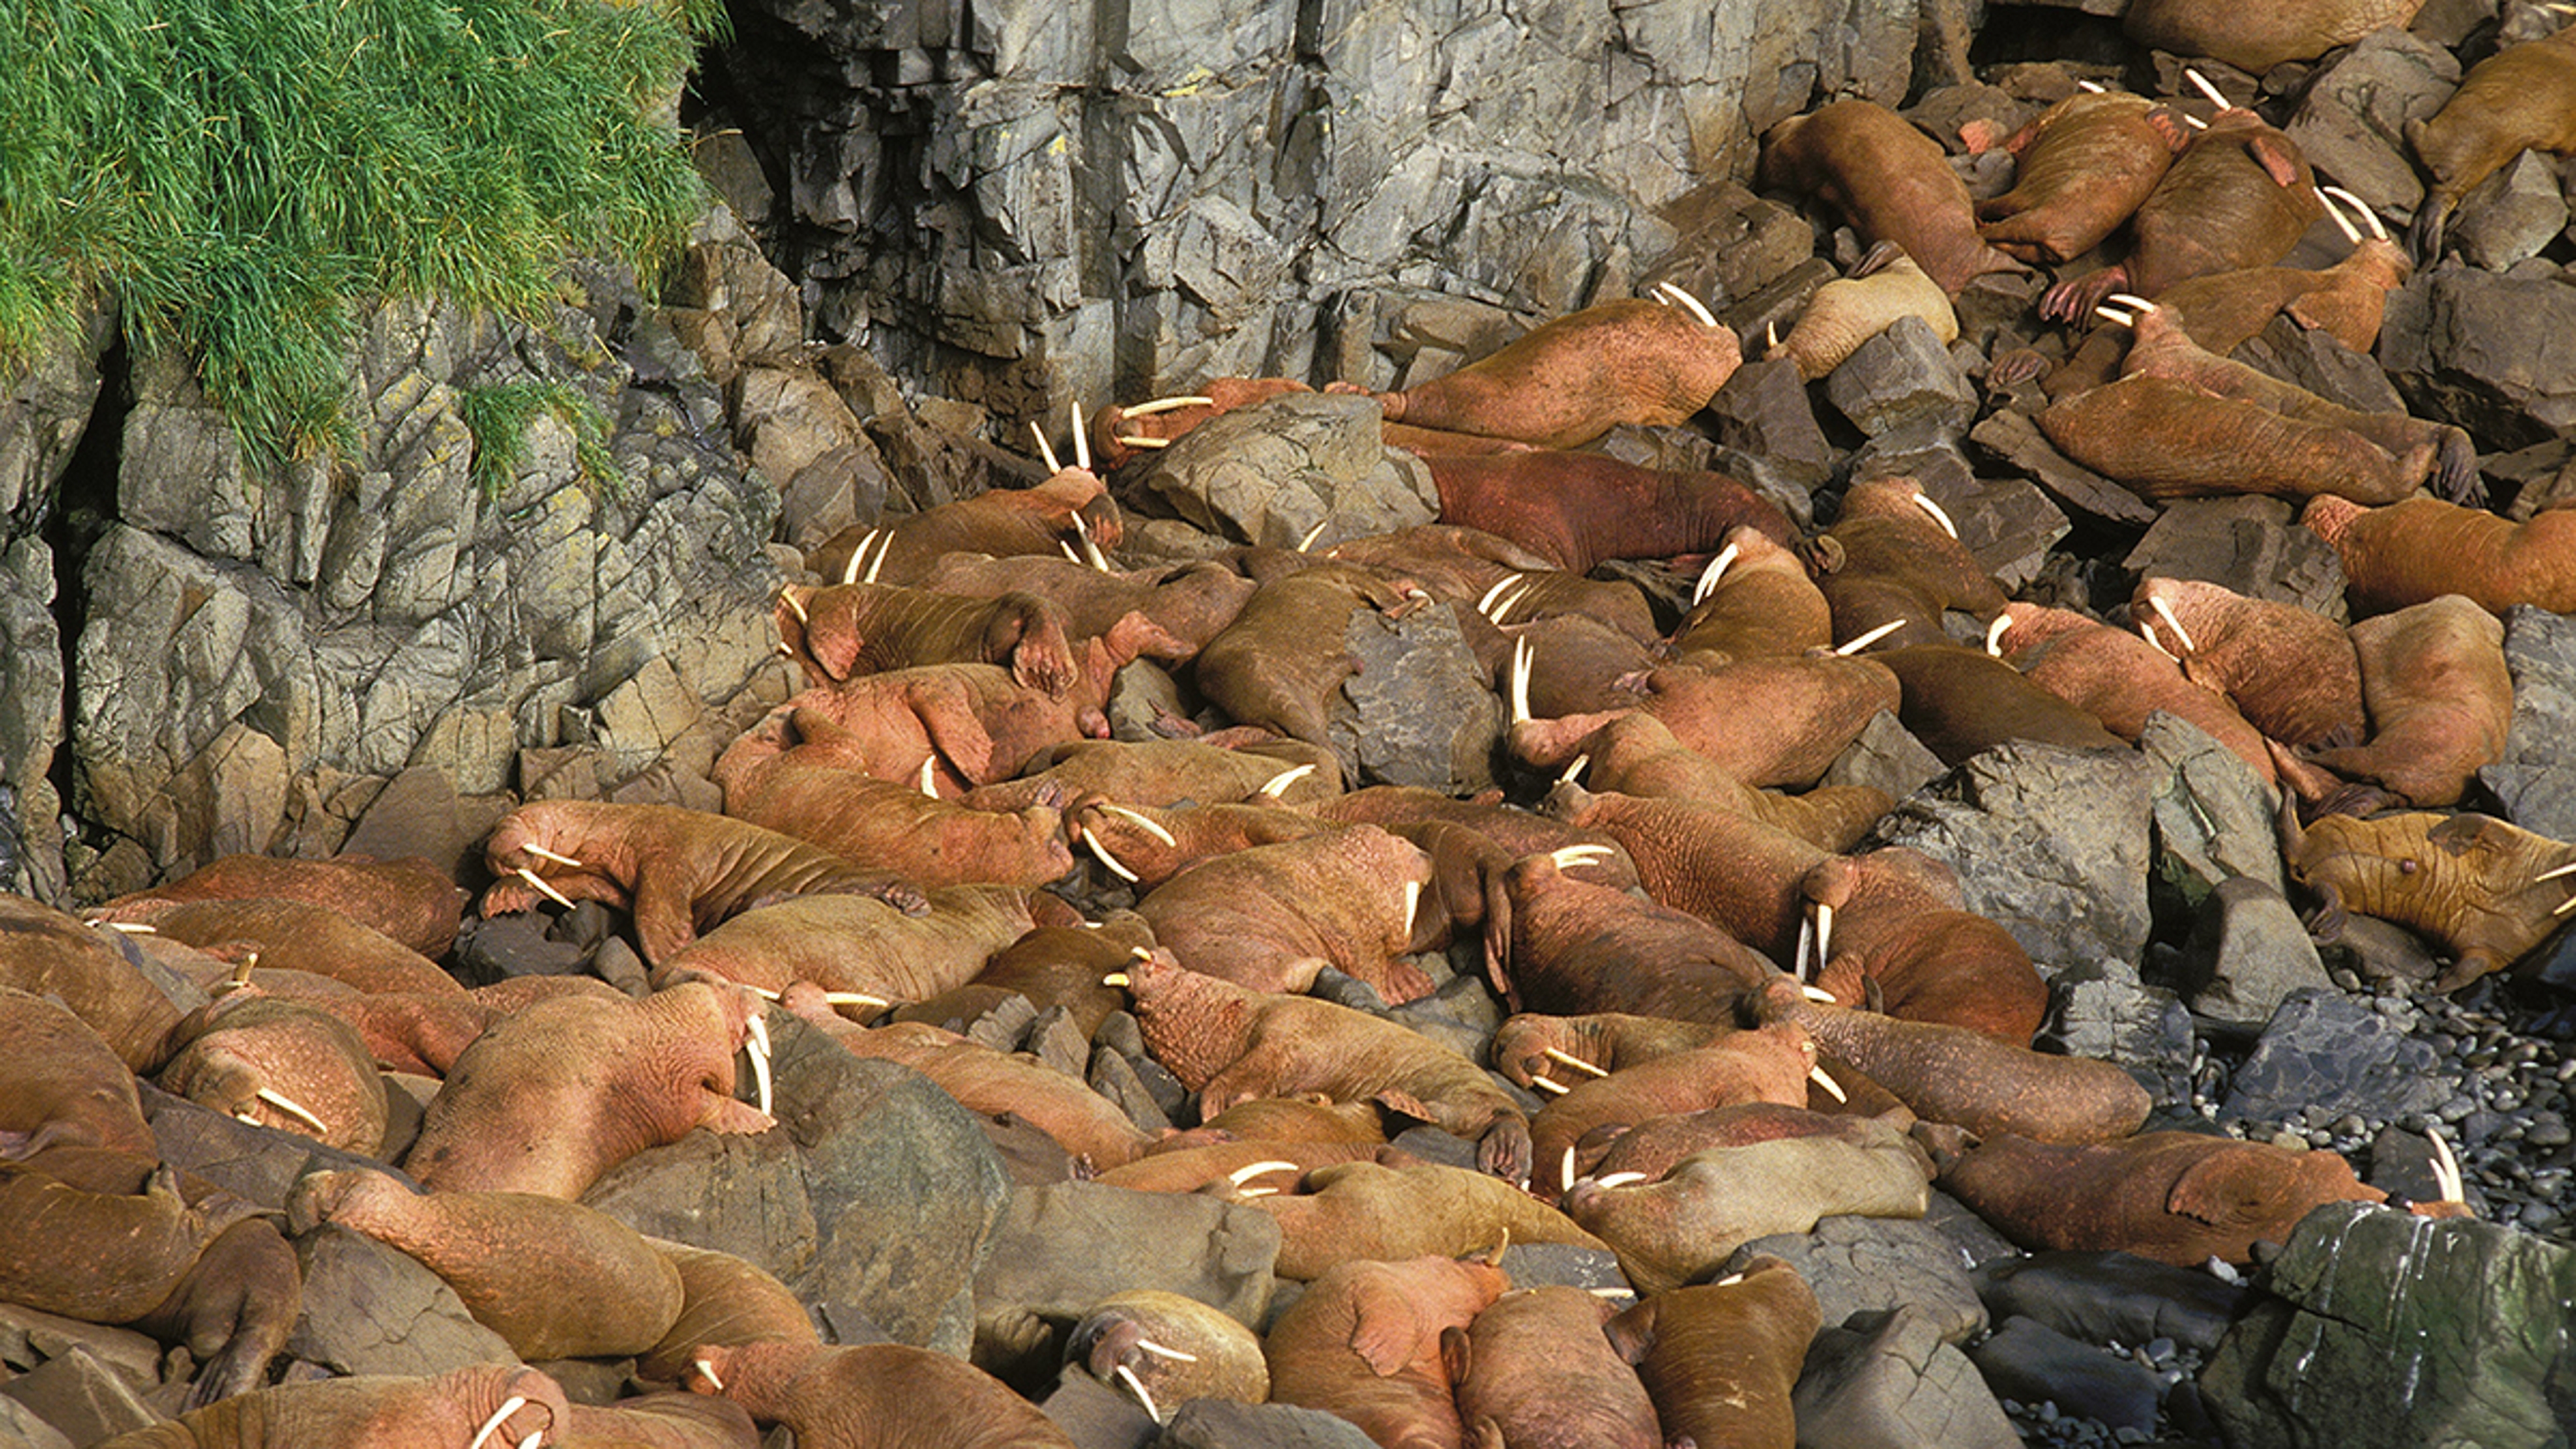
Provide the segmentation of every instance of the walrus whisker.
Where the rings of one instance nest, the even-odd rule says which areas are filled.
[[[1657,284],[1655,291],[1669,297],[1687,310],[1705,327],[1714,328],[1719,325],[1714,317],[1694,295],[1667,280]]]
[[[746,1017],[749,1053],[755,1080],[758,1110],[764,1115],[770,1115],[773,1106],[772,1047],[765,1021],[757,1014]]]
[[[528,867],[519,867],[513,872],[542,895],[569,909],[574,908],[575,903]]]
[[[480,1449],[508,1418],[529,1402],[525,1396],[514,1395],[504,1401],[484,1423],[471,1440],[468,1449]]]
[[[2184,652],[2196,652],[2198,647],[2162,595],[2150,595],[2150,606],[2174,633]]]
[[[574,869],[587,869],[586,864],[579,859],[533,844],[521,847],[525,852],[534,857]]]
[[[1590,1061],[1553,1047],[1544,1047],[1541,1054],[1546,1058],[1596,1078],[1609,1076],[1609,1072]]]
[[[1266,1160],[1248,1165],[1228,1174],[1228,1183],[1239,1188],[1252,1178],[1280,1171],[1300,1172],[1299,1164],[1284,1160]]]
[[[1611,846],[1597,844],[1579,844],[1560,848],[1550,853],[1550,859],[1561,868],[1582,864],[1589,864],[1610,858],[1614,852]]]
[[[1532,1088],[1556,1095],[1562,1095],[1570,1091],[1569,1087],[1544,1077],[1532,1077],[1531,1084]]]
[[[1032,419],[1029,425],[1038,447],[1041,458],[1051,474],[1063,471],[1061,463],[1043,429],[1039,423]]]
[[[2185,79],[2195,86],[2207,98],[2223,110],[2236,108],[2219,89],[2196,69],[2186,67],[2183,72]]]
[[[1559,783],[1573,783],[1578,781],[1581,775],[1590,763],[1590,756],[1588,752],[1576,756],[1573,760],[1559,776]]]
[[[2312,190],[2323,207],[2328,218],[2334,222],[2338,230],[2346,237],[2348,244],[2358,245],[2362,238],[2360,230],[2344,215],[2333,197],[2321,186],[2314,186]]]
[[[861,539],[846,563],[838,582],[845,585],[856,581],[861,562],[870,543],[874,541],[880,530],[872,527]]]
[[[2385,241],[2389,239],[2388,234],[2371,206],[2354,193],[2340,186],[2328,185],[2322,188],[2324,192],[2353,206],[2367,225],[2374,239]],[[2567,13],[2576,14],[2576,9]]]
[[[1847,657],[1857,653],[1907,625],[1910,621],[1902,617],[1874,628],[1838,647],[1833,652],[1838,657]]]
[[[1098,807],[1104,812],[1129,820],[1166,845],[1177,848],[1177,840],[1166,827],[1133,809],[1115,804],[1104,802]]]
[[[1123,1363],[1115,1366],[1113,1371],[1115,1376],[1126,1384],[1136,1396],[1151,1419],[1158,1424],[1162,1422],[1160,1412],[1149,1392],[1130,1368]]]
[[[1085,845],[1105,866],[1120,878],[1132,884],[1139,883],[1140,878],[1136,873],[1117,860],[1094,834],[1085,831],[1083,838]]]
[[[2465,1187],[2459,1163],[2437,1126],[2427,1124],[2427,1135],[2434,1151],[2433,1172],[2443,1200],[2465,1204]]]
[[[1935,522],[1955,541],[1960,537],[1957,527],[1945,510],[1934,500],[1918,489],[1910,498],[1913,503],[1932,517]]]
[[[1172,440],[1138,435],[1116,435],[1115,440],[1125,446],[1141,449],[1157,450],[1169,447]]]
[[[1821,1066],[1810,1066],[1809,1078],[1839,1103],[1848,1103],[1848,1097],[1844,1089],[1839,1086]]]
[[[1712,592],[1726,570],[1740,553],[1740,544],[1730,542],[1724,546],[1705,569],[1694,587],[1691,603],[1694,609]]]
[[[1087,438],[1087,430],[1083,427],[1081,404],[1078,398],[1068,399],[1069,421],[1073,437],[1077,469],[1087,473],[1091,471],[1091,456]]]
[[[1409,946],[1415,934],[1423,883],[1408,879],[1402,884],[1403,918],[1402,933],[1404,941]]]
[[[1206,396],[1192,395],[1177,395],[1158,398],[1119,410],[1123,419],[1129,419],[1150,416],[1191,406],[1214,407],[1214,399]]]
[[[1985,642],[1985,649],[1990,656],[2000,658],[2002,654],[2000,643],[2002,637],[2012,625],[2012,618],[2007,614],[1998,616],[1988,629]]]
[[[1256,793],[1275,799],[1283,796],[1286,789],[1297,780],[1315,772],[1316,767],[1312,763],[1295,766],[1282,771],[1263,784]]]
[[[1200,1361],[1196,1355],[1159,1344],[1149,1339],[1140,1338],[1134,1341],[1134,1346],[1141,1350],[1173,1361],[1194,1363]]]
[[[301,1121],[318,1133],[328,1133],[328,1126],[319,1117],[292,1099],[267,1087],[256,1088],[254,1095],[257,1099]]]
[[[1621,1171],[1594,1180],[1596,1188],[1615,1189],[1632,1183],[1646,1180],[1646,1174],[1640,1171]]]
[[[1529,675],[1534,663],[1534,644],[1526,636],[1515,640],[1511,676],[1511,722],[1516,724],[1530,721]]]

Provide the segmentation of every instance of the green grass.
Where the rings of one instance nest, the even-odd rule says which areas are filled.
[[[458,407],[476,446],[470,474],[486,499],[496,499],[527,459],[527,428],[541,413],[551,413],[574,431],[577,466],[586,482],[613,498],[622,494],[624,476],[607,447],[607,424],[601,409],[569,383],[530,380],[461,390]]]
[[[554,272],[570,255],[616,255],[649,280],[676,248],[702,192],[681,145],[643,113],[687,73],[697,39],[722,25],[722,0],[37,0],[0,9],[0,75],[9,77],[0,134],[0,372],[18,375],[52,338],[72,334],[94,294],[114,295],[133,346],[183,348],[251,448],[274,456],[342,446],[354,308],[363,298],[437,296],[534,320],[550,315]]]

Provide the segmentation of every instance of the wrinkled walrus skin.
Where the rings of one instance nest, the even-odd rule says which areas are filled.
[[[1579,1288],[1558,1284],[1507,1293],[1466,1328],[1443,1330],[1442,1345],[1463,1421],[1472,1435],[1488,1426],[1514,1449],[1661,1449],[1665,1442],[1646,1388],[1603,1331],[1617,1306]]]
[[[2379,917],[2418,931],[2447,948],[2456,960],[2433,985],[2441,992],[2457,989],[2486,974],[2507,969],[2567,923],[2566,902],[2576,896],[2567,878],[2542,882],[2540,876],[2576,861],[2576,847],[2483,815],[2410,812],[2366,819],[2331,814],[2302,829],[2285,803],[2281,823],[2284,862],[2291,879],[2322,899],[2312,918],[2319,936],[2332,940],[2348,912]]]
[[[901,1449],[905,1446],[935,1446],[939,1449],[1073,1449],[1074,1441],[1035,1407],[989,1375],[953,1357],[894,1342],[841,1347],[773,1342],[706,1348],[694,1356],[683,1386],[695,1392],[724,1396],[749,1411],[757,1421],[788,1425],[800,1449]]]
[[[2101,242],[2144,202],[2188,138],[2185,126],[2172,111],[2149,98],[2123,92],[2077,92],[2023,125],[2004,144],[2017,160],[2013,189],[1976,205],[1980,234],[1989,244],[2025,262],[2055,264],[2072,260]]]
[[[1757,177],[1760,187],[1816,196],[1853,224],[1865,242],[1893,241],[1947,294],[1955,296],[1972,278],[1991,272],[2025,270],[2020,262],[1982,241],[1966,186],[1951,169],[1940,145],[1897,114],[1872,100],[1843,100],[1779,123],[1765,137]]]
[[[2133,41],[2184,56],[2207,56],[2257,76],[2284,61],[2310,59],[2385,27],[2403,27],[2412,19],[2424,0],[2280,0],[2258,5],[2237,4],[2229,0],[2137,0],[2127,9],[2122,28]]]
[[[2457,90],[2429,120],[2409,120],[2405,127],[2405,138],[2433,179],[2408,234],[2409,249],[2419,264],[2429,263],[2441,250],[2448,216],[2469,190],[2528,148],[2564,156],[2576,152],[2576,24],[2544,38],[2507,48],[2471,67]]]
[[[1755,1257],[1741,1273],[1719,1283],[1677,1289],[1646,1300],[1613,1319],[1608,1331],[1648,1388],[1668,1443],[1688,1442],[1752,1449],[1789,1449],[1797,1442],[1791,1395],[1822,1317],[1814,1293],[1789,1263],[1766,1254]]]
[[[1274,1401],[1320,1409],[1352,1421],[1385,1449],[1447,1449],[1460,1443],[1463,1431],[1440,1341],[1444,1329],[1466,1326],[1510,1286],[1503,1271],[1484,1262],[1421,1257],[1396,1262],[1356,1261],[1328,1271],[1280,1315],[1265,1343]]]
[[[2453,593],[2465,595],[2499,616],[2519,603],[2562,614],[2576,614],[2576,507],[2550,508],[2519,524],[2490,512],[2421,496],[2369,509],[2338,498],[2320,497],[2304,508],[2301,522],[2334,548],[2344,567],[2348,600],[2357,614],[2397,609]]]
[[[369,1375],[284,1384],[248,1392],[190,1412],[180,1418],[105,1440],[98,1449],[437,1449],[460,1449],[506,1405],[519,1404],[494,1425],[492,1443],[553,1442],[568,1430],[572,1417],[561,1387],[545,1373],[520,1365],[476,1364],[432,1378]]]
[[[1687,309],[1660,301],[1621,299],[1597,305],[1541,325],[1493,354],[1444,376],[1396,392],[1375,394],[1389,422],[1518,441],[1553,450],[1581,447],[1621,424],[1668,425],[1683,423],[1703,407],[1741,362],[1738,339],[1729,328],[1702,322]]]

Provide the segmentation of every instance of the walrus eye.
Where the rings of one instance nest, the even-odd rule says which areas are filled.
[[[2417,872],[2420,867],[2418,862],[2411,858],[2401,858],[2397,863],[2397,868],[2402,875],[2411,875]]]

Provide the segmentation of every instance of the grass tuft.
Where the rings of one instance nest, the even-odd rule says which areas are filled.
[[[550,314],[553,274],[573,255],[612,255],[633,266],[649,287],[679,245],[702,193],[682,145],[650,115],[686,75],[699,37],[721,33],[723,0],[48,0],[0,9],[0,74],[9,76],[11,122],[0,138],[0,372],[19,376],[52,340],[75,333],[94,296],[114,296],[133,345],[182,347],[251,449],[274,457],[347,447],[348,351],[360,299],[437,296],[538,322]]]
[[[476,445],[470,474],[486,500],[496,499],[527,460],[527,429],[539,414],[551,413],[574,432],[577,465],[585,481],[611,498],[622,496],[624,476],[607,447],[607,421],[599,407],[569,383],[529,380],[461,390],[458,408]]]

